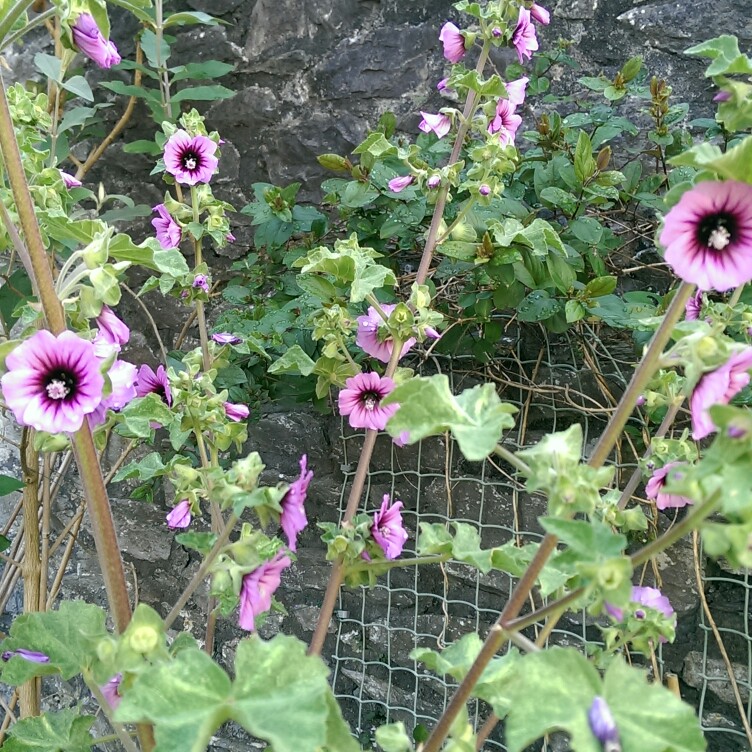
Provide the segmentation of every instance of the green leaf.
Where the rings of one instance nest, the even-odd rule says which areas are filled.
[[[627,540],[624,535],[612,531],[611,527],[597,520],[568,520],[549,517],[540,517],[539,521],[544,530],[555,535],[576,553],[589,559],[601,556],[605,558],[620,556],[626,548]]]
[[[506,722],[506,742],[510,752],[520,752],[542,736],[556,730],[564,730],[570,735],[572,748],[580,752],[602,752],[601,745],[590,730],[587,714],[594,698],[601,690],[601,678],[594,666],[574,648],[553,647],[542,651],[525,655],[517,664],[517,671],[509,687],[511,705]],[[623,746],[624,752],[637,752],[639,748],[629,749]]]
[[[595,298],[604,296],[613,293],[616,288],[617,282],[617,278],[614,276],[602,276],[589,281],[585,287],[584,294],[589,298]]]
[[[152,156],[161,155],[163,151],[153,140],[140,139],[123,145],[123,151],[126,153],[140,153],[152,155]]]
[[[59,672],[66,680],[81,672],[82,668],[90,666],[95,659],[97,643],[108,634],[105,628],[105,611],[99,607],[79,601],[62,601],[59,610],[45,613],[26,613],[16,618],[11,625],[9,637],[2,644],[2,650],[15,650],[21,648],[42,652],[50,658],[49,663],[33,663],[16,656],[2,665],[2,681],[8,684],[17,685],[32,677]]]
[[[74,76],[61,83],[62,87],[77,96],[90,102],[94,100],[93,92],[86,79],[81,76]]]
[[[537,322],[551,317],[561,309],[561,302],[551,298],[548,292],[544,290],[535,290],[528,295],[520,304],[518,310],[518,319],[525,322]]]
[[[452,543],[452,557],[457,560],[472,565],[485,574],[492,569],[492,549],[482,550],[481,545],[481,539],[480,534],[474,526],[467,523],[453,522],[454,536]]]
[[[577,208],[577,199],[573,194],[555,186],[550,186],[543,189],[540,193],[540,198],[555,208],[559,208],[568,216],[574,215]]]
[[[209,60],[196,63],[190,63],[170,69],[172,74],[172,82],[186,79],[201,80],[216,79],[228,74],[235,69],[235,65],[215,60]]]
[[[375,736],[377,744],[386,752],[407,752],[413,748],[412,741],[408,735],[402,722],[398,722],[381,726],[376,729]]]
[[[291,373],[306,376],[310,375],[315,367],[315,363],[305,352],[299,345],[295,344],[286,351],[284,355],[275,361],[268,369],[268,373]]]
[[[740,52],[737,36],[723,35],[686,49],[684,54],[695,55],[709,58],[713,61],[704,73],[707,78],[725,74],[738,73],[744,74],[752,73],[752,60]]]
[[[89,731],[95,719],[91,716],[83,716],[71,708],[55,712],[47,712],[40,716],[23,718],[11,725],[8,731],[9,738],[2,747],[3,752],[90,752],[94,740]]]
[[[211,26],[220,25],[222,21],[206,13],[195,11],[191,12],[187,11],[172,14],[165,19],[164,26],[166,28],[177,25],[196,24],[202,24]]]
[[[153,251],[153,261],[155,266],[158,271],[176,278],[188,274],[190,270],[184,256],[176,247],[172,249]]]
[[[585,130],[580,130],[575,152],[574,163],[574,167],[575,173],[579,181],[583,183],[590,179],[596,171],[596,162],[592,155],[592,146],[590,138]]]
[[[195,532],[191,531],[175,535],[176,542],[188,549],[194,550],[205,556],[212,548],[217,538],[217,534],[208,532]]]
[[[623,752],[704,752],[706,744],[699,721],[692,707],[683,702],[661,684],[648,681],[644,671],[628,666],[621,656],[616,656],[604,677],[603,695],[611,710],[619,732]]]
[[[0,552],[7,550],[10,546],[12,541],[4,535],[0,535]]]
[[[155,738],[160,752],[204,752],[214,733],[231,715],[230,699],[232,690],[229,676],[202,650],[187,648],[179,652],[172,661],[151,665],[143,671],[123,698],[115,714],[116,721],[125,722],[150,722],[154,724]]]
[[[120,415],[132,438],[150,438],[152,429],[151,424],[167,425],[171,423],[173,415],[170,409],[155,392],[140,398],[134,398],[121,410]]]
[[[34,56],[34,62],[37,69],[50,80],[60,84],[62,76],[60,59],[55,56],[40,52]]]
[[[351,285],[350,296],[351,302],[355,303],[362,302],[373,291],[387,286],[392,287],[397,284],[396,276],[392,270],[379,264],[372,263],[361,267],[356,267],[355,275]]]
[[[25,486],[24,482],[10,476],[4,475],[0,475],[0,496],[4,496],[15,491],[22,490]]]
[[[338,707],[330,702],[331,692],[328,682],[328,669],[319,657],[306,655],[306,646],[293,636],[279,635],[266,642],[255,636],[241,641],[238,646],[235,665],[236,679],[232,689],[232,717],[253,735],[269,742],[276,752],[316,752],[326,745],[328,752],[354,752],[358,746],[345,730],[346,726],[338,712]],[[289,714],[290,708],[294,708],[295,715],[292,723]]]
[[[372,133],[358,146],[353,151],[354,154],[362,154],[367,153],[376,158],[391,155],[396,155],[398,152],[397,147],[390,143],[382,131],[377,131]]]
[[[232,98],[236,95],[233,90],[218,84],[213,85],[199,86],[185,88],[173,95],[170,100],[173,104],[185,101],[214,101]]]
[[[393,438],[407,430],[410,435],[409,442],[413,443],[427,436],[439,435],[448,430],[454,435],[464,456],[471,461],[480,461],[491,453],[499,440],[503,431],[514,426],[513,415],[518,409],[507,403],[502,403],[492,384],[480,385],[466,390],[456,398],[451,392],[447,375],[440,374],[429,377],[416,377],[397,387],[381,404],[397,403],[401,406],[386,426]]]

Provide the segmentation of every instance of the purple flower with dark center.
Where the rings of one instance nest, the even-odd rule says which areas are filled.
[[[313,472],[307,469],[307,456],[303,455],[300,460],[300,477],[292,483],[280,503],[282,508],[280,524],[288,540],[288,545],[291,551],[296,552],[297,536],[306,526],[308,521],[305,512],[304,505],[309,484],[313,477]]]
[[[752,281],[752,184],[730,180],[721,182],[702,182],[683,194],[680,200],[666,215],[659,242],[666,248],[665,259],[681,279],[695,284],[702,290],[724,291]]]
[[[702,439],[717,430],[709,414],[709,408],[716,404],[728,404],[733,397],[749,384],[750,380],[749,371],[752,367],[752,347],[747,347],[742,350],[734,352],[723,365],[702,375],[694,389],[690,398],[690,406],[692,425],[692,437],[696,440]]]
[[[646,485],[645,492],[647,497],[655,502],[656,506],[660,511],[669,508],[680,508],[692,504],[693,500],[684,496],[665,493],[662,489],[671,478],[667,476],[676,468],[682,466],[686,466],[686,463],[680,462],[670,462],[654,472]]]
[[[121,673],[117,673],[115,676],[99,687],[100,691],[112,710],[115,710],[119,705],[122,699],[122,696],[119,692],[119,687],[123,678]]]
[[[426,182],[426,184],[429,189],[433,190],[439,187],[441,183],[441,177],[438,175],[431,175]]]
[[[191,507],[190,502],[186,499],[182,499],[166,516],[167,527],[171,530],[182,529],[186,528],[190,525],[192,518]]]
[[[69,189],[82,186],[82,182],[75,177],[67,173],[62,170],[60,170],[61,177],[66,188]]]
[[[418,127],[422,131],[426,133],[433,132],[440,139],[447,135],[451,128],[451,121],[449,117],[442,113],[436,114],[428,113],[421,111],[422,119]]]
[[[96,323],[99,331],[95,339],[95,344],[97,339],[110,345],[115,345],[118,349],[129,341],[130,335],[130,331],[127,325],[117,317],[117,316],[107,305],[103,305],[99,315],[96,319]]]
[[[143,364],[138,371],[138,378],[136,389],[138,397],[143,397],[151,393],[158,394],[168,407],[172,405],[172,396],[169,381],[165,369],[163,365],[159,365],[155,374],[150,366]]]
[[[389,190],[396,193],[400,192],[410,185],[414,180],[413,176],[409,175],[405,176],[396,177],[388,181]]]
[[[211,335],[212,340],[219,344],[223,345],[227,344],[231,345],[235,345],[240,344],[243,340],[235,335],[231,333],[227,332],[222,332],[218,333],[215,333]]]
[[[602,746],[604,752],[621,752],[618,729],[606,700],[599,695],[594,698],[588,713],[588,723],[593,734]]]
[[[224,405],[225,412],[228,418],[233,421],[238,422],[245,420],[249,415],[249,408],[245,405],[229,402],[225,402]]]
[[[379,511],[375,512],[373,522],[370,531],[375,541],[383,551],[386,559],[393,560],[401,554],[408,535],[404,528],[400,510],[404,507],[402,501],[395,501],[392,505],[389,494],[385,494]]]
[[[0,657],[3,662],[8,662],[13,657],[18,657],[30,662],[37,663],[47,663],[51,660],[46,654],[36,651],[20,648],[15,650],[4,651]]]
[[[383,430],[387,422],[398,409],[398,405],[394,404],[382,407],[381,402],[396,386],[392,379],[380,376],[374,372],[358,374],[346,380],[346,388],[340,391],[338,398],[338,405],[341,416],[349,416],[349,423],[352,428],[364,428],[374,430]]]
[[[457,63],[465,56],[465,40],[458,27],[453,22],[446,22],[442,28],[439,37],[444,49],[444,57],[452,63]]]
[[[665,617],[670,617],[675,613],[667,597],[662,594],[658,589],[650,587],[633,586],[631,591],[630,602],[652,608],[663,613]],[[607,613],[617,621],[623,621],[623,609],[618,608],[607,603],[604,603],[604,607]],[[642,616],[638,615],[639,608],[635,612],[636,617],[645,619],[645,612],[642,610]]]
[[[550,22],[550,13],[548,10],[534,2],[530,9],[530,13],[532,18],[536,21],[543,25],[548,25]]]
[[[216,170],[219,161],[215,155],[217,144],[208,137],[201,135],[192,137],[185,131],[181,129],[176,131],[165,144],[164,161],[166,171],[175,177],[177,182],[193,186],[199,183],[208,183]]]
[[[523,63],[525,58],[531,59],[532,53],[539,49],[535,28],[531,21],[531,12],[524,7],[520,7],[518,21],[512,36],[512,44],[516,48],[520,64]]]
[[[151,223],[155,229],[157,239],[163,249],[175,248],[179,246],[181,240],[182,232],[180,225],[175,221],[166,208],[164,204],[158,204],[152,208],[159,216],[151,220]]]
[[[126,361],[116,360],[109,369],[108,374],[111,384],[111,391],[109,395],[103,398],[99,405],[88,417],[91,426],[96,427],[105,421],[108,408],[119,413],[129,402],[137,396],[136,387],[138,376],[136,366]]]
[[[192,285],[193,289],[200,289],[208,294],[209,292],[209,286],[207,276],[203,274],[197,274],[194,278]]]
[[[114,43],[103,36],[93,16],[88,13],[81,13],[72,27],[72,36],[74,44],[99,67],[107,69],[121,62],[121,58]]]
[[[526,94],[526,89],[529,81],[529,77],[523,77],[507,83],[506,82],[507,98],[508,102],[515,107],[520,106],[524,102]]]
[[[358,328],[356,338],[356,344],[368,354],[385,363],[389,362],[393,349],[393,339],[387,328],[384,320],[375,308],[369,306],[367,314],[357,318]],[[416,341],[412,336],[403,344],[400,355],[401,359],[412,347]],[[385,304],[380,307],[388,317],[393,312],[397,305]]]
[[[1,381],[4,398],[19,424],[51,433],[75,432],[80,429],[85,416],[95,411],[102,399],[104,379],[100,371],[100,361],[96,356],[93,344],[69,331],[63,332],[56,337],[46,330],[40,330],[13,350],[6,358],[7,371]]]
[[[507,99],[499,99],[497,103],[495,116],[488,125],[488,132],[492,134],[498,133],[500,141],[502,146],[506,146],[514,143],[516,133],[522,121],[521,117],[516,114],[514,105]]]
[[[703,291],[698,289],[693,296],[689,298],[685,306],[685,320],[689,321],[694,320],[698,320],[701,312],[703,301]]]
[[[243,577],[240,596],[239,626],[243,629],[250,631],[255,631],[255,619],[258,615],[267,611],[271,608],[272,595],[279,586],[281,579],[281,572],[292,564],[288,556],[278,554],[275,558],[264,563],[248,574]]]

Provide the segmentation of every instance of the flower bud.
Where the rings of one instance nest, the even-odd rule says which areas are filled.
[[[621,748],[617,727],[608,705],[603,697],[596,696],[588,712],[588,720],[591,730],[603,747],[604,752],[620,752]]]
[[[159,642],[159,634],[157,630],[150,626],[143,626],[135,629],[130,636],[129,640],[131,648],[135,651],[142,654],[147,654],[153,651],[157,646]]]

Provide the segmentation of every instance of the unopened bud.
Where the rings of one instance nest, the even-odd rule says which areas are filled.
[[[588,720],[591,730],[603,747],[604,752],[620,752],[621,748],[617,727],[607,703],[603,697],[596,696],[588,712]]]

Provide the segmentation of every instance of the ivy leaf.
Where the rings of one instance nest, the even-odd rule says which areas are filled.
[[[24,718],[19,720],[8,729],[9,738],[1,749],[5,752],[90,752],[93,741],[89,731],[94,721],[94,716],[82,716],[72,709],[66,709],[56,712],[47,712],[40,716]]]
[[[332,696],[328,681],[328,670],[320,658],[306,655],[305,645],[294,637],[278,634],[271,641],[264,641],[256,636],[243,640],[238,646],[235,668],[236,678],[232,693],[232,717],[253,735],[269,742],[276,752],[315,752],[325,746],[329,752],[357,752],[358,746],[352,738]],[[295,708],[294,724],[290,722],[289,708]]]
[[[26,613],[16,618],[11,625],[9,637],[2,644],[3,651],[21,648],[41,652],[50,658],[49,663],[34,663],[15,656],[2,665],[2,682],[13,685],[20,684],[32,677],[51,674],[59,671],[63,679],[68,679],[81,672],[82,668],[90,666],[96,658],[96,648],[99,642],[108,635],[105,626],[105,611],[100,607],[77,600],[61,602],[59,610],[45,613]]]
[[[286,351],[284,355],[275,361],[268,369],[268,373],[278,373],[285,374],[289,373],[307,376],[311,374],[316,364],[299,345],[295,344]]]
[[[752,59],[741,53],[737,37],[732,35],[721,35],[685,50],[685,54],[709,58],[713,61],[705,72],[705,77],[710,77],[733,73],[752,73]]]
[[[556,730],[565,730],[571,736],[571,747],[579,752],[602,752],[600,744],[590,730],[587,714],[595,696],[601,692],[601,681],[597,670],[584,656],[572,648],[553,647],[546,650],[524,656],[518,663],[518,669],[509,685],[513,692],[509,697],[511,704],[506,723],[506,741],[510,752],[520,752],[542,736]],[[625,745],[624,752],[630,752]]]
[[[455,533],[452,545],[452,555],[454,559],[467,563],[477,568],[484,574],[490,571],[492,567],[492,549],[481,550],[481,538],[477,529],[471,524],[455,522],[453,525]]]
[[[703,752],[707,747],[699,721],[692,707],[682,701],[662,685],[648,682],[645,672],[630,666],[619,656],[614,659],[605,675],[603,694],[610,708],[619,731],[623,752]]]
[[[512,427],[514,423],[512,416],[518,409],[511,404],[502,403],[492,384],[480,385],[466,390],[456,398],[451,392],[447,375],[440,374],[429,377],[416,377],[397,387],[381,404],[400,403],[400,408],[390,420],[387,429],[394,438],[404,431],[410,434],[409,443],[414,443],[427,436],[438,435],[450,430],[457,441],[464,456],[470,461],[480,461],[493,451],[504,430]]]
[[[230,716],[231,682],[226,673],[202,650],[187,648],[176,655],[174,660],[153,665],[140,674],[121,702],[115,713],[115,719],[120,722],[150,722],[154,724],[155,738],[160,752],[204,752],[214,733]]]
[[[555,535],[560,539],[576,553],[589,559],[594,556],[606,558],[620,556],[626,547],[627,541],[626,536],[613,532],[610,526],[596,520],[570,520],[547,517],[542,517],[538,520],[546,531]]]

